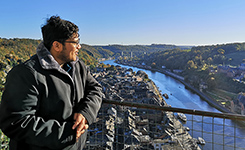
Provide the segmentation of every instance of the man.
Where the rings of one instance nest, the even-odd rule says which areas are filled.
[[[93,78],[83,62],[78,59],[77,55],[80,48],[79,40],[78,27],[74,24],[68,21],[60,19],[58,16],[53,16],[48,19],[46,24],[42,28],[43,40],[37,48],[37,53],[24,63],[13,68],[8,74],[0,108],[0,127],[5,134],[10,138],[10,150],[51,150],[56,149],[73,150],[82,149],[85,144],[88,126],[94,121],[101,105],[102,98],[101,87],[99,83]]]

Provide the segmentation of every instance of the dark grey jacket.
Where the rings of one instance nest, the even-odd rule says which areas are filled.
[[[61,68],[59,64],[54,59],[48,50],[44,46],[42,42],[37,49],[37,54],[32,57],[28,61],[13,68],[8,74],[0,108],[0,128],[11,140],[10,145],[10,149],[17,150],[38,150],[61,149],[69,149],[73,150],[82,149],[86,138],[86,134],[81,135],[80,142],[75,141],[75,137],[76,130],[73,130],[72,127],[74,122],[73,117],[74,113],[82,113],[87,120],[89,124],[93,123],[96,117],[101,104],[103,94],[101,92],[101,85],[93,78],[83,62],[79,60],[69,63],[72,69],[68,72]]]

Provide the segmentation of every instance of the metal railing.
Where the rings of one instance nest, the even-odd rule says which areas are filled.
[[[166,107],[148,104],[144,104],[128,102],[113,101],[104,99],[103,103],[98,115],[96,122],[89,127],[87,142],[84,149],[91,150],[127,150],[125,149],[133,150],[142,149],[146,150],[150,149],[161,150],[197,150],[201,149],[206,150],[245,150],[244,141],[245,143],[245,116],[235,114],[223,113],[218,113],[170,107]],[[8,147],[3,139],[7,140],[7,138],[1,138],[1,149],[7,149]],[[184,120],[183,115],[181,119],[181,114],[185,114],[187,121]]]
[[[93,149],[100,150],[104,149],[109,150],[132,149],[145,149],[166,150],[170,149],[179,150],[197,149],[210,150],[245,150],[244,141],[245,143],[245,116],[235,114],[223,113],[218,113],[178,108],[158,106],[156,105],[135,103],[131,102],[124,102],[107,100],[103,100],[102,106],[97,118],[96,123],[90,126],[88,134],[87,144],[85,149]],[[187,121],[184,120],[186,116]]]

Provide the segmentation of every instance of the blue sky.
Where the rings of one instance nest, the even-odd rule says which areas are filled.
[[[23,38],[42,39],[41,27],[45,22],[47,18],[53,15],[58,15],[62,18],[73,22],[80,27],[81,43],[92,45],[97,45],[120,44],[126,45],[145,44],[164,44],[187,45],[206,45],[221,44],[237,42],[245,42],[245,0],[72,0],[68,1],[62,0],[0,0],[0,38]]]

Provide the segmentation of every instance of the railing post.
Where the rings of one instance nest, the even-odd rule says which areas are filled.
[[[223,149],[225,149],[225,118],[223,118]]]
[[[213,116],[212,123],[212,150],[214,150],[214,118]]]
[[[236,129],[237,123],[235,123],[234,126],[234,150],[236,149]]]
[[[202,116],[202,138],[204,138],[204,134],[203,136],[204,132],[203,134],[204,128],[204,124],[203,119],[204,121],[204,116]],[[203,146],[202,147],[203,149]]]
[[[194,120],[193,115],[192,113],[192,138],[194,134],[194,128],[193,124]]]

